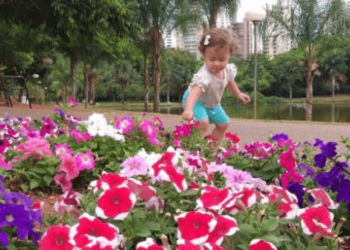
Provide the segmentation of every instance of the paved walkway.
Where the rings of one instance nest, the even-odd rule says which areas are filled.
[[[338,147],[339,152],[346,152],[346,148],[340,142],[342,137],[350,137],[350,124],[338,124],[311,123],[305,122],[275,121],[249,120],[245,120],[231,119],[229,127],[229,132],[237,133],[241,140],[241,145],[252,142],[254,140],[266,141],[268,136],[277,133],[285,133],[296,142],[308,141],[313,142],[315,138],[320,138],[326,142],[329,141],[334,141],[340,144]],[[42,109],[14,108],[0,107],[0,116],[2,117],[6,111],[12,116],[19,116],[24,117],[29,116],[35,119],[39,119],[50,114],[54,111]],[[177,115],[156,114],[158,116],[161,117],[166,128],[172,128],[182,122],[181,116]],[[108,120],[116,116],[122,116],[126,114],[131,114],[137,116],[141,115],[144,113],[136,112],[117,111],[105,113]],[[90,112],[81,111],[77,112],[73,112],[73,114],[86,118],[91,114]],[[150,118],[156,115],[148,112],[144,117]]]

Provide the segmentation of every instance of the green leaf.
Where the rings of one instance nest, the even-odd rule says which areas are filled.
[[[279,219],[275,218],[270,219],[266,220],[263,224],[263,230],[269,231],[269,232],[273,231],[278,228]]]
[[[151,231],[145,227],[144,227],[140,225],[139,226],[139,227],[134,230],[134,234],[141,237],[147,237],[151,235]]]
[[[38,181],[34,179],[35,180],[31,180],[30,183],[30,188],[31,190],[39,186],[39,182]]]
[[[148,221],[144,224],[149,230],[154,231],[160,231],[160,224],[155,222],[149,221]]]
[[[257,230],[252,226],[248,224],[243,224],[239,225],[239,228],[242,233],[250,235],[253,235],[257,233]]]
[[[146,214],[146,212],[141,210],[135,210],[131,213],[133,214],[133,218],[143,219],[147,217]]]
[[[51,176],[45,175],[43,178],[47,185],[50,185],[53,179]]]
[[[166,235],[176,233],[177,228],[175,227],[166,227],[163,231],[162,233]]]
[[[17,250],[18,249],[14,244],[13,242],[10,242],[6,249],[9,250]]]
[[[48,166],[47,169],[47,171],[53,175],[54,175],[55,171],[55,167],[53,166]]]
[[[188,190],[183,192],[182,191],[179,195],[180,197],[184,197],[193,196],[197,195],[198,191],[196,190]]]

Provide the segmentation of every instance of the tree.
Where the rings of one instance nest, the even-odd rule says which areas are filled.
[[[148,23],[150,23],[150,29],[152,48],[152,74],[154,89],[154,104],[153,108],[154,112],[159,112],[161,70],[160,69],[161,52],[162,42],[162,35],[164,31],[171,32],[174,28],[178,27],[185,31],[188,25],[198,25],[200,18],[200,14],[199,10],[195,4],[195,0],[145,0],[143,1],[139,0],[139,10],[144,12],[144,16],[147,17]]]
[[[273,71],[275,74],[277,79],[282,82],[287,82],[290,93],[290,98],[291,100],[293,95],[292,92],[292,86],[296,80],[302,80],[305,70],[305,56],[302,50],[294,48],[290,51],[283,54],[279,55],[273,59]]]
[[[341,0],[279,0],[278,4],[266,9],[267,15],[265,21],[270,25],[263,25],[264,27],[275,26],[279,26],[291,40],[293,44],[303,47],[306,57],[306,64],[307,68],[305,73],[306,89],[306,112],[307,120],[310,120],[312,111],[311,107],[313,96],[313,82],[314,78],[317,74],[317,66],[315,56],[315,48],[321,37],[328,34],[333,35],[342,33],[346,31],[348,26],[348,15],[347,10]]]
[[[70,72],[68,64],[69,59],[60,54],[56,55],[54,63],[51,68],[49,78],[52,83],[52,86],[55,90],[58,96],[61,96],[63,104],[64,103],[66,103],[68,95],[68,85],[70,81]]]
[[[233,17],[236,13],[238,8],[239,0],[199,0],[200,4],[200,5],[203,9],[206,19],[204,23],[206,27],[207,28],[211,28],[216,27],[216,24],[217,16],[220,10],[226,11],[227,14],[231,17]]]

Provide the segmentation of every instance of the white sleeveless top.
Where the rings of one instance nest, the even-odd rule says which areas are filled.
[[[225,88],[230,80],[234,80],[234,79],[237,74],[237,67],[233,64],[227,64],[227,65],[224,71],[224,79],[219,79],[207,69],[206,64],[204,64],[194,76],[189,86],[189,91],[191,90],[192,86],[196,85],[200,87],[203,92],[198,99],[198,101],[208,108],[213,109],[220,104]]]

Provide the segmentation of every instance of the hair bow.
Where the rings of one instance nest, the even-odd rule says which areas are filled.
[[[211,37],[209,34],[208,35],[207,34],[203,43],[205,45],[209,45],[209,40]]]

